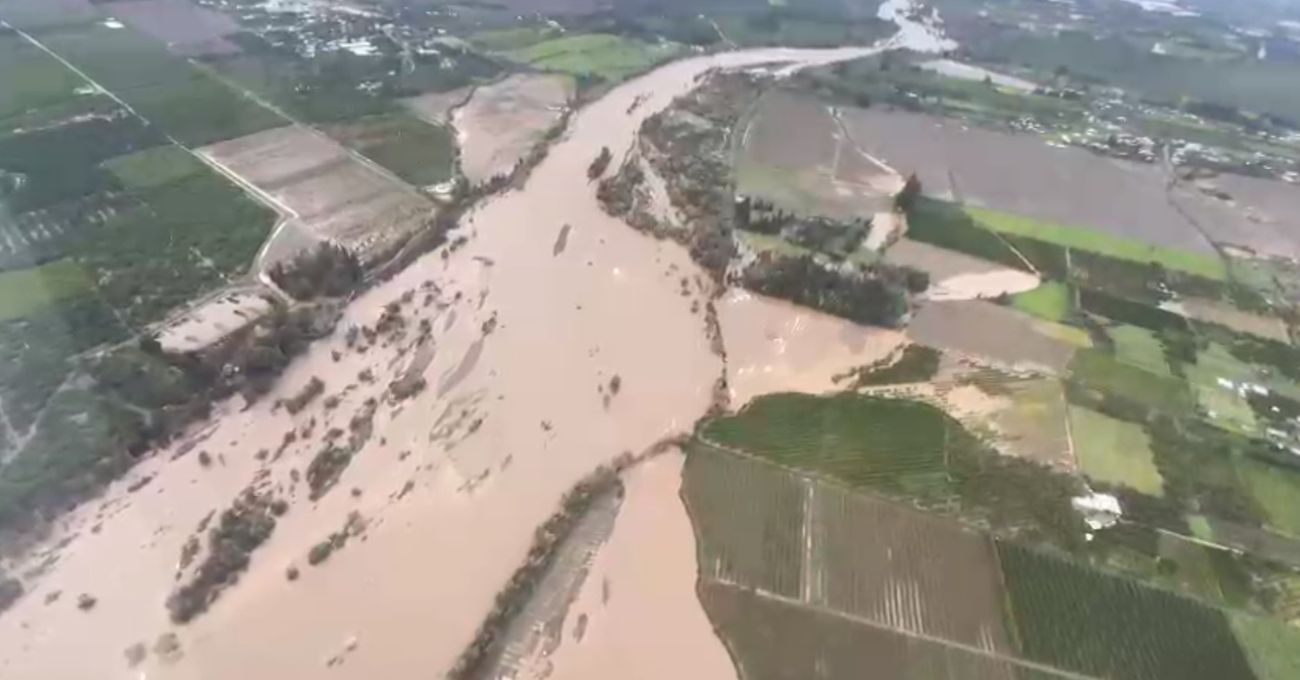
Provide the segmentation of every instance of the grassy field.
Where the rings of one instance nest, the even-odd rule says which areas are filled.
[[[0,272],[0,322],[21,318],[58,300],[81,296],[92,290],[95,284],[86,271],[74,262],[63,260],[29,269]]]
[[[1227,280],[1227,269],[1224,262],[1216,257],[1154,246],[1087,228],[1063,225],[982,208],[966,207],[965,211],[981,226],[996,232],[1032,238],[1071,248],[1093,252],[1119,259],[1137,262],[1156,262],[1169,269],[1184,271],[1217,280]]]
[[[153,189],[206,171],[206,167],[182,148],[172,145],[163,145],[108,160],[103,164],[125,188],[139,190]]]
[[[1170,376],[1170,368],[1166,360],[1163,346],[1157,336],[1151,331],[1141,327],[1123,324],[1105,329],[1114,344],[1116,358],[1122,362],[1160,376]]]
[[[1241,614],[1233,614],[1231,618],[1232,627],[1248,658],[1257,678],[1261,680],[1288,680],[1300,677],[1300,629],[1272,620]]]
[[[827,398],[793,394],[778,394],[758,398],[735,416],[711,421],[702,429],[702,436],[707,440],[762,456],[781,464],[825,474],[853,485],[877,487],[924,496],[945,491],[947,484],[944,465],[949,419],[941,412],[928,404],[848,394]]]
[[[563,72],[578,76],[596,76],[606,81],[617,82],[681,52],[681,46],[671,43],[653,44],[619,36],[603,34],[584,34],[548,40],[525,48],[507,51],[505,55],[512,60],[541,69]]]
[[[1084,673],[1121,680],[1215,680],[1252,677],[1250,667],[1222,611],[1173,594],[1001,541],[997,546],[1008,592],[1008,611],[1026,657]]]
[[[1067,284],[1057,281],[1046,281],[1035,289],[1012,296],[1011,305],[1017,309],[1043,319],[1054,322],[1060,322],[1068,319],[1073,310],[1073,291]]]
[[[1069,411],[1072,435],[1080,468],[1089,478],[1109,484],[1123,485],[1153,496],[1163,495],[1163,481],[1155,464],[1146,433],[1140,426],[1115,419],[1087,408],[1071,405]]]

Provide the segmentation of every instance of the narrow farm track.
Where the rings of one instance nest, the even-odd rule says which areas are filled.
[[[1064,670],[1052,666],[991,651],[980,647],[912,631],[891,627],[869,618],[759,589],[753,589],[742,584],[722,579],[712,579],[715,583],[734,589],[752,593],[762,598],[800,609],[832,617],[855,624],[893,633],[914,639],[937,644],[949,649],[958,650],[989,659],[1006,663],[1025,669],[1050,674],[1063,679],[1076,680],[1104,680],[1098,677],[1086,675]]]

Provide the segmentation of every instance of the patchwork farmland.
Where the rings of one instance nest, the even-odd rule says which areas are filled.
[[[817,401],[832,414],[849,403],[844,396],[809,399],[801,404],[789,396],[761,398],[739,415],[704,426],[686,461],[683,495],[698,536],[701,600],[745,678],[854,677],[868,657],[874,669],[922,669],[935,678],[1109,678],[1155,680],[1171,677],[1275,680],[1294,658],[1279,641],[1296,636],[1283,623],[1217,609],[1242,602],[1227,592],[1232,575],[1227,554],[1169,534],[1151,542],[1151,549],[1176,570],[1149,584],[1113,573],[1140,567],[1118,559],[1119,534],[1106,534],[1105,544],[1083,548],[1075,559],[988,534],[966,524],[972,513],[946,517],[871,495],[872,489],[889,487],[869,478],[850,489],[840,483],[850,467],[826,468],[823,455],[795,454],[793,446],[762,447],[774,437],[760,422],[785,430],[787,443],[799,436],[867,456],[842,440],[849,432],[838,419],[817,413]],[[862,429],[854,437],[861,442],[888,441],[887,429],[914,429],[897,418]],[[1130,552],[1124,560],[1149,559]],[[819,423],[797,428],[794,422]]]
[[[433,204],[413,189],[378,170],[335,141],[306,127],[291,126],[278,128],[202,148],[198,152],[214,164],[238,176],[279,205],[292,224],[312,241],[329,241],[344,244],[366,257],[379,257],[423,225],[433,214]],[[262,261],[263,266],[298,253],[304,247],[273,242],[267,245],[268,258]]]

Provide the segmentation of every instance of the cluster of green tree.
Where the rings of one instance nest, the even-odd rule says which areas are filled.
[[[964,253],[1014,268],[1028,271],[1030,268],[1002,236],[982,227],[956,204],[920,196],[910,201],[911,205],[907,211],[908,223],[908,238]]]
[[[8,420],[16,429],[25,430],[33,424],[49,399],[62,384],[72,369],[70,358],[100,344],[119,341],[127,337],[127,331],[117,320],[112,311],[97,298],[82,296],[40,308],[25,316],[0,322],[0,394]]]
[[[747,197],[737,197],[734,210],[734,222],[737,229],[776,236],[805,248],[843,259],[858,250],[871,228],[871,219],[861,217],[846,222],[822,216],[806,216],[787,211],[764,199]]]
[[[571,534],[584,515],[599,498],[608,494],[623,494],[623,486],[619,474],[626,462],[620,462],[612,466],[603,466],[582,479],[564,495],[557,511],[537,528],[525,559],[495,598],[493,606],[479,627],[474,638],[460,655],[445,676],[451,680],[466,680],[481,676],[492,654],[501,651],[504,630],[533,595],[541,579],[554,561],[558,549]]]
[[[607,168],[612,159],[612,154],[607,146],[602,146],[601,150],[588,167],[587,174],[589,180],[594,180],[602,176]]]
[[[66,387],[45,400],[37,411],[30,439],[14,459],[0,470],[0,528],[19,529],[61,512],[99,490],[135,463],[137,456],[177,434],[185,425],[208,415],[213,401],[240,392],[250,401],[265,393],[284,366],[313,340],[330,332],[337,318],[337,308],[329,304],[317,306],[306,305],[287,310],[277,306],[269,316],[233,336],[230,341],[203,354],[164,354],[155,339],[144,337],[138,343],[123,345],[65,367],[65,376],[83,375],[91,381],[90,387]]]
[[[364,270],[355,255],[344,246],[323,241],[311,250],[301,253],[289,262],[277,262],[270,268],[269,277],[284,291],[297,300],[308,300],[320,297],[338,297],[352,292],[364,276]]]
[[[847,381],[847,389],[855,389],[868,386],[915,383],[928,381],[936,375],[940,364],[941,353],[932,348],[921,345],[910,344],[896,357],[890,356],[866,366],[855,369],[841,376],[836,376],[836,382]]]
[[[765,295],[787,300],[864,324],[895,327],[903,323],[909,311],[909,275],[901,269],[883,265],[862,268],[825,262],[813,255],[777,256],[771,253],[764,253],[740,275],[740,284],[746,288]]]

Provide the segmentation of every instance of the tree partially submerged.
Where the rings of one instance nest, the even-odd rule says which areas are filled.
[[[911,210],[916,200],[922,194],[922,187],[919,179],[914,171],[907,178],[902,189],[895,197],[894,201],[896,209],[906,212]]]
[[[206,553],[189,581],[175,590],[167,600],[166,605],[173,623],[186,623],[205,611],[216,600],[223,590],[236,583],[240,575],[249,566],[251,553],[268,539],[275,528],[277,515],[282,513],[282,507],[270,496],[246,489],[229,508],[222,512],[216,526],[208,532]]]
[[[364,271],[359,259],[348,248],[332,243],[321,243],[314,249],[300,254],[288,263],[278,261],[270,268],[269,277],[286,293],[298,300],[309,300],[318,297],[341,297],[353,292],[363,279]]]
[[[588,167],[587,174],[589,180],[594,180],[602,176],[612,160],[612,153],[608,147],[602,147],[601,151]]]

